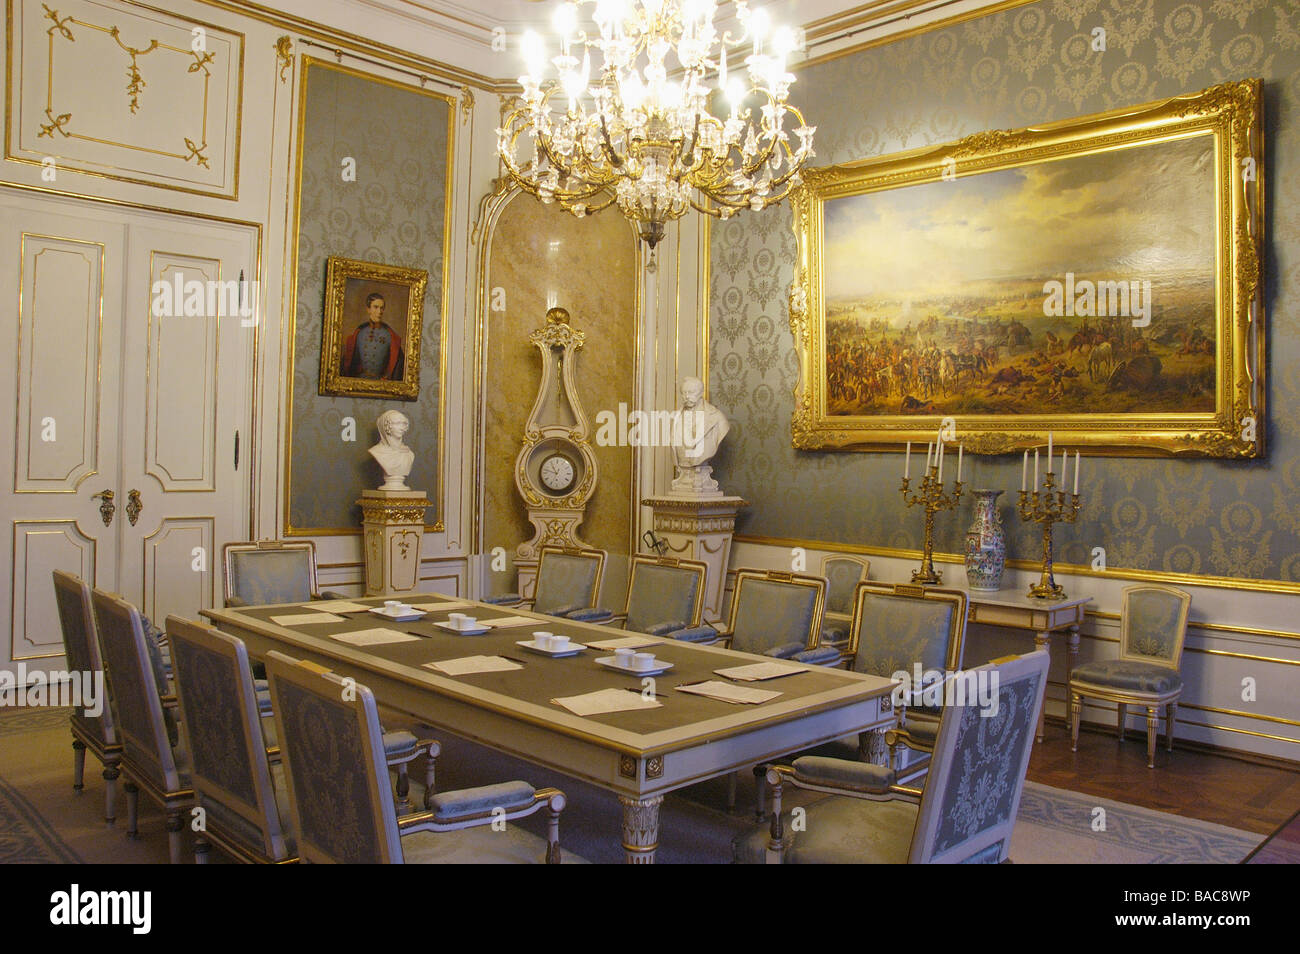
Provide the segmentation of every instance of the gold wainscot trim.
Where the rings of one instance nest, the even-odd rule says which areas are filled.
[[[284,84],[288,79],[287,73],[293,64],[292,41],[288,34],[278,37],[275,46],[275,50],[278,66],[278,74],[280,82]]]
[[[867,415],[830,414],[827,366],[825,205],[832,200],[1123,149],[1208,136],[1214,145],[1216,291],[1213,347],[1215,366],[1214,411],[1068,414],[1018,413],[956,415],[965,448],[979,454],[1007,454],[1039,445],[1050,428],[1059,442],[1112,456],[1261,457],[1264,452],[1264,338],[1261,294],[1262,174],[1261,81],[1253,79],[1229,83],[1162,101],[1024,129],[982,132],[951,143],[843,165],[806,170],[804,185],[792,194],[793,224],[798,246],[796,276],[789,293],[790,326],[801,365],[791,424],[793,447],[808,450],[902,450],[905,441],[925,443],[942,421],[937,409],[929,408],[920,374],[899,396],[898,412]],[[1121,352],[1105,355],[1109,340],[1097,345],[1099,373],[1117,374]],[[869,381],[849,369],[837,381],[839,390]],[[977,378],[979,355],[972,351],[956,356],[975,367],[968,380]],[[869,377],[874,389],[898,384],[883,374]],[[1028,339],[1029,330],[1013,321],[1010,329]],[[1138,364],[1140,346],[1134,343],[1131,363],[1139,371]],[[906,381],[910,376],[902,354],[899,367]],[[905,395],[916,403],[905,410]]]
[[[443,101],[447,106],[447,150],[444,181],[445,194],[444,239],[442,258],[440,345],[438,377],[439,410],[438,459],[433,489],[429,494],[434,521],[425,525],[425,532],[445,533],[443,492],[446,461],[446,407],[447,345],[451,280],[450,269],[455,198],[455,98],[449,95],[303,55],[299,89],[295,145],[292,158],[291,225],[288,237],[292,244],[284,325],[290,343],[285,380],[284,478],[282,494],[283,537],[361,536],[360,527],[295,527],[291,521],[291,512],[294,376],[298,279],[298,235],[301,210],[303,147],[310,73],[313,67],[331,70]]]

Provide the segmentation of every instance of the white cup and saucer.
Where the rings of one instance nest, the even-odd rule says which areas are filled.
[[[655,654],[647,652],[637,652],[632,655],[629,661],[631,670],[642,672],[648,671],[656,668],[657,662]]]

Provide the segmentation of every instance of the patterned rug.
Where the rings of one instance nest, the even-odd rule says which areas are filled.
[[[72,753],[65,709],[0,710],[0,863],[159,863],[167,861],[167,840],[160,811],[142,798],[139,840],[124,838],[125,804],[119,790],[117,827],[111,828],[102,820],[104,787],[98,762],[88,755],[85,791],[78,793],[71,788]],[[1265,836],[1027,782],[1011,846],[1011,860],[1021,864],[1050,863],[1235,863],[1241,861]],[[467,787],[510,778],[524,778],[536,785],[558,785],[570,799],[561,827],[564,849],[595,863],[621,861],[619,808],[616,799],[603,791],[440,733],[444,751],[439,763],[440,789]],[[730,861],[730,839],[752,829],[753,788],[745,772],[737,791],[738,813],[724,812],[726,782],[718,778],[667,797],[662,809],[660,863],[720,863]],[[542,835],[544,822],[538,815],[521,826]]]

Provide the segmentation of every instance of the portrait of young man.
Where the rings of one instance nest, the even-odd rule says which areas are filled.
[[[365,319],[348,334],[343,343],[340,365],[340,374],[347,377],[382,380],[403,380],[405,356],[402,336],[391,326],[383,320],[387,303],[383,294],[373,290],[365,298]]]

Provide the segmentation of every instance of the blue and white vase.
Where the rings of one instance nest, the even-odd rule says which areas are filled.
[[[994,591],[1000,588],[1006,560],[1006,539],[997,505],[997,498],[1005,491],[989,489],[978,489],[973,491],[975,502],[975,520],[968,531],[965,546],[965,564],[968,583],[971,589],[982,591]]]

